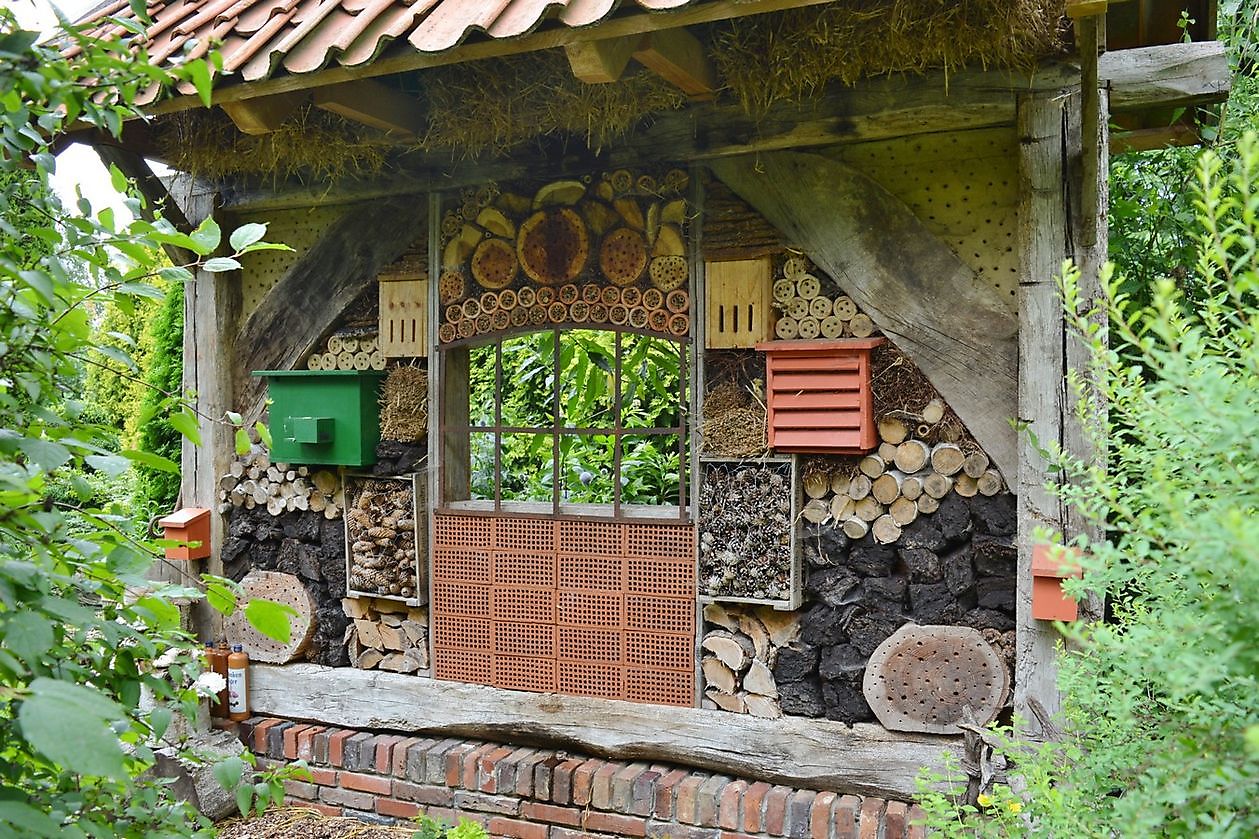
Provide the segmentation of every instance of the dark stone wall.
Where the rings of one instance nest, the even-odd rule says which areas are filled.
[[[900,539],[892,545],[877,545],[870,535],[854,542],[830,524],[805,526],[801,535],[806,567],[806,602],[800,613],[800,638],[779,651],[774,671],[784,713],[854,722],[875,719],[861,692],[866,662],[877,647],[906,622],[970,626],[980,630],[997,647],[1012,647],[1015,600],[1015,498],[1012,494],[967,499],[950,492],[935,513],[921,516],[904,530]]]

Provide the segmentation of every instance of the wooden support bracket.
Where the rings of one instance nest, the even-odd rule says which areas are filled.
[[[307,94],[298,92],[277,94],[258,98],[222,103],[222,109],[242,133],[249,135],[260,135],[270,133],[278,129],[308,98]]]
[[[582,42],[566,45],[564,49],[569,61],[574,77],[583,82],[594,84],[617,82],[620,78],[639,43],[639,38],[634,35],[619,38]]]
[[[633,53],[633,57],[645,66],[683,91],[688,97],[698,100],[714,99],[718,83],[715,70],[706,56],[701,42],[684,28],[678,28],[645,34]]]
[[[318,89],[312,94],[315,106],[354,121],[388,132],[409,137],[415,136],[421,132],[424,124],[419,101],[379,82],[371,80],[359,80]]]
[[[1076,21],[1086,18],[1106,14],[1110,0],[1067,0],[1065,11],[1066,15]]]

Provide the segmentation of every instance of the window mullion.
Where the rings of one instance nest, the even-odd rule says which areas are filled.
[[[556,328],[553,332],[553,416],[552,437],[553,443],[552,454],[553,502],[553,513],[559,515],[561,503],[560,494],[560,450],[561,402],[561,372],[560,330]]]

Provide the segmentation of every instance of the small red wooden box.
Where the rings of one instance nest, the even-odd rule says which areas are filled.
[[[189,544],[165,548],[165,555],[167,559],[191,560],[208,558],[211,554],[210,535],[210,510],[203,508],[182,508],[159,520],[159,524],[164,530],[164,538],[187,543],[200,543],[195,545]]]
[[[1077,562],[1079,551],[1071,548],[1061,548],[1062,554],[1058,559],[1051,555],[1051,545],[1035,544],[1032,550],[1031,571],[1033,579],[1032,602],[1032,618],[1039,620],[1075,621],[1078,616],[1078,602],[1062,592],[1062,578],[1081,577],[1081,570]]]
[[[780,452],[858,454],[872,451],[878,444],[871,390],[870,354],[873,349],[886,341],[883,337],[862,339],[794,340],[759,343],[756,348],[767,355],[766,389],[768,413],[768,440],[770,447]]]

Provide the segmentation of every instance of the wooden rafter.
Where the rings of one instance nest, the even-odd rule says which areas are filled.
[[[261,135],[275,131],[309,98],[307,94],[300,92],[278,94],[245,100],[222,103],[221,108],[241,132],[248,135]]]
[[[639,42],[635,36],[624,37],[595,41],[588,41],[567,45],[565,51],[574,76],[580,81],[593,84],[612,83],[620,79]]]
[[[347,119],[403,137],[414,137],[422,131],[424,123],[419,101],[377,81],[371,80],[358,80],[316,89],[313,94],[313,103],[317,107],[339,115]]]
[[[633,57],[649,69],[683,91],[689,98],[702,100],[714,98],[718,86],[716,70],[707,57],[702,43],[683,27],[646,34],[633,53]]]

